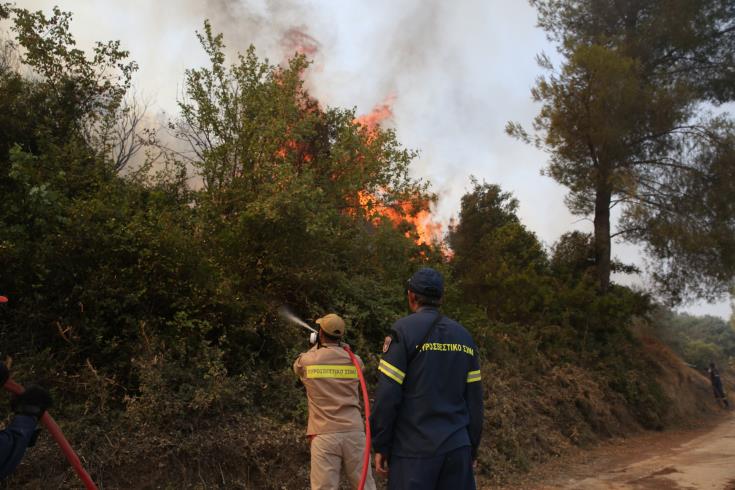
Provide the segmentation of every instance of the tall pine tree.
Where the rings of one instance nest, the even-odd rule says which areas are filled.
[[[533,98],[543,105],[534,122],[535,135],[529,135],[518,123],[508,123],[508,132],[545,150],[551,155],[546,173],[569,188],[568,205],[574,213],[594,216],[594,245],[597,280],[601,293],[609,290],[611,266],[611,239],[617,237],[643,244],[655,260],[654,275],[671,301],[678,301],[691,296],[713,298],[726,293],[735,273],[735,178],[735,129],[729,115],[711,113],[713,106],[735,99],[735,4],[727,0],[660,0],[530,0],[539,11],[539,24],[556,44],[564,60],[557,70],[546,56],[540,56],[540,64],[547,72],[532,90]],[[611,225],[611,208],[622,206],[622,217],[617,230]]]

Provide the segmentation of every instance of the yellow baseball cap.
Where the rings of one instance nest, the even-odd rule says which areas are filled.
[[[345,335],[346,326],[344,321],[341,317],[334,313],[330,313],[316,320],[316,323],[320,325],[321,329],[326,333],[333,336],[337,337],[341,337]]]

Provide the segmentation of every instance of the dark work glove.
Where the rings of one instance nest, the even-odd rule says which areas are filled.
[[[10,374],[8,369],[5,365],[4,363],[0,362],[0,387],[2,387],[9,378]]]
[[[50,394],[46,390],[39,386],[34,385],[30,385],[25,391],[11,400],[11,407],[14,412],[19,415],[26,415],[33,416],[40,419],[45,411],[52,405],[52,400]]]

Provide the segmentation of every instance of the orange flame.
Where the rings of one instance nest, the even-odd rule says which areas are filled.
[[[375,106],[370,113],[360,116],[354,119],[354,123],[364,126],[370,131],[375,131],[382,122],[392,117],[393,115],[392,107],[395,101],[395,95],[390,95],[381,103]]]
[[[376,225],[380,223],[382,219],[386,219],[396,228],[406,223],[412,228],[405,232],[406,237],[412,238],[412,231],[415,230],[415,242],[419,245],[439,245],[446,257],[450,252],[441,244],[443,228],[442,224],[435,221],[429,209],[429,203],[425,201],[407,200],[391,205],[384,204],[377,196],[365,191],[359,191],[357,196],[359,205],[365,212],[369,221]],[[378,105],[369,113],[355,118],[352,122],[365,128],[368,142],[372,141],[378,133],[381,124],[393,116],[392,106],[395,100],[395,96],[391,95]],[[275,156],[281,159],[285,159],[291,154],[296,154],[303,162],[308,163],[312,161],[312,157],[306,150],[305,146],[292,139],[288,139],[281,148],[277,150]],[[297,32],[292,33],[296,37]]]
[[[434,220],[428,206],[428,202],[420,203],[418,211],[412,201],[399,202],[393,206],[388,206],[380,202],[376,196],[361,190],[358,194],[359,205],[365,210],[369,220],[375,224],[379,223],[382,218],[388,219],[393,225],[397,227],[404,223],[411,224],[417,233],[416,244],[440,244],[442,236],[442,225]],[[390,95],[381,103],[375,106],[370,113],[355,118],[353,122],[366,128],[368,141],[370,141],[376,136],[381,124],[393,116],[392,107],[395,101],[395,95]],[[411,233],[407,231],[405,236],[410,237]]]
[[[413,226],[417,234],[416,243],[429,245],[440,243],[442,235],[442,224],[434,221],[433,217],[428,209],[428,202],[418,204],[422,209],[416,210],[416,204],[410,201],[399,202],[393,206],[388,206],[379,202],[376,196],[361,190],[358,194],[359,205],[365,210],[369,220],[374,224],[378,224],[382,218],[387,218],[395,227],[399,226],[405,222]],[[405,236],[410,237],[411,233],[407,231]]]

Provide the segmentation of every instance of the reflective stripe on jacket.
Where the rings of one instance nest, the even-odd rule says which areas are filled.
[[[446,317],[440,320],[424,343],[420,345],[440,312],[436,308],[422,307],[418,312],[399,320],[393,325],[391,339],[386,339],[385,351],[378,367],[379,379],[371,419],[372,440],[376,452],[408,457],[427,457],[442,454],[463,446],[470,446],[475,457],[482,433],[483,407],[481,375],[477,348],[469,332],[457,322]]]

